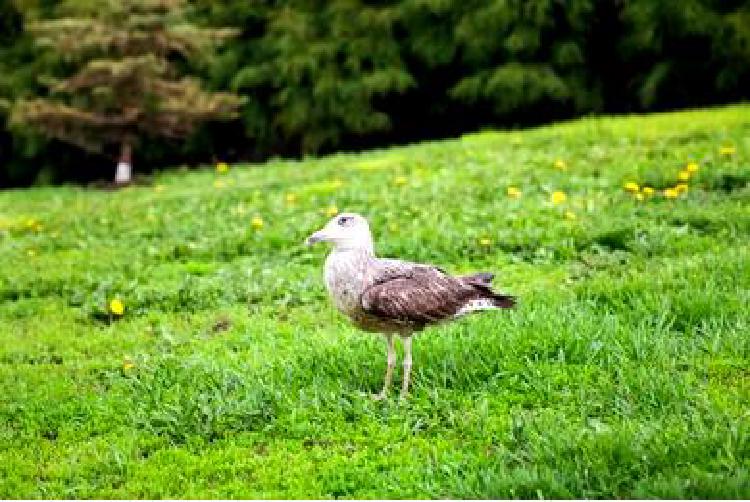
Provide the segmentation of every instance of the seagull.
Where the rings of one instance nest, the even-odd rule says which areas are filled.
[[[394,259],[379,258],[375,255],[372,235],[367,220],[357,213],[343,213],[332,218],[325,227],[309,236],[306,241],[307,246],[320,242],[332,243],[332,249],[325,262],[324,279],[330,297],[336,308],[350,319],[354,325],[363,330],[383,334],[387,344],[387,366],[382,391],[372,397],[378,400],[386,398],[389,390],[396,361],[394,336],[398,336],[403,340],[404,351],[401,399],[408,397],[412,363],[411,336],[429,326],[453,320],[476,311],[514,308],[515,297],[493,291],[490,285],[494,275],[490,273],[479,273],[463,276],[451,276],[438,267]]]

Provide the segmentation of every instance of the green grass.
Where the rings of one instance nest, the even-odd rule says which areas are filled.
[[[210,169],[162,174],[150,187],[134,187],[113,193],[69,187],[0,192],[0,498],[315,497],[476,497],[750,497],[750,106],[742,106],[640,117],[594,118],[521,132],[472,134],[455,140],[302,161],[235,166],[224,176]],[[352,329],[327,301],[322,280],[323,248],[304,248],[303,238],[326,222],[329,205],[369,216],[380,254],[434,263],[454,272],[497,271],[499,288],[520,296],[518,310],[482,314],[419,335],[414,342],[414,388],[409,402],[373,402],[364,395],[379,390],[385,366],[385,345],[379,337]],[[687,193],[672,201],[659,194],[641,202],[622,188],[628,180],[666,189],[690,159],[700,164]],[[106,312],[109,300],[123,300],[126,312],[118,320]],[[552,191],[567,193],[565,204],[551,204]],[[517,200],[505,195],[508,185],[523,191]],[[263,229],[251,227],[253,216],[263,217]],[[719,153],[728,144],[736,148],[732,156]],[[555,168],[555,159],[565,160],[567,170]]]

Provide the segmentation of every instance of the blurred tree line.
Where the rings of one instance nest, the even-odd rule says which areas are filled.
[[[233,28],[236,33],[206,60],[181,59],[172,61],[184,75],[197,79],[206,90],[238,94],[243,99],[235,119],[206,122],[183,141],[143,134],[136,157],[145,170],[160,166],[216,160],[260,159],[276,155],[294,156],[454,135],[481,127],[529,125],[589,113],[646,111],[738,101],[750,97],[750,0],[463,0],[191,0],[186,14],[193,25],[206,29]],[[66,78],[75,72],[67,58],[39,43],[29,25],[62,17],[60,0],[0,0],[0,184],[23,184],[39,181],[83,180],[111,176],[112,164],[100,153],[87,152],[70,143],[43,135],[30,123],[8,123],[15,102],[50,95],[44,77]],[[90,4],[96,0],[66,0],[65,4]]]

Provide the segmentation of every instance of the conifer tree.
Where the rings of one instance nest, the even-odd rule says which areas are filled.
[[[47,136],[73,144],[90,151],[103,152],[113,148],[119,153],[115,183],[124,184],[131,182],[133,149],[143,137],[185,138],[202,122],[233,117],[241,99],[233,94],[206,92],[194,78],[179,77],[178,63],[209,57],[219,43],[233,34],[231,30],[202,28],[186,23],[184,14],[187,2],[182,0],[69,0],[61,6],[64,17],[33,23],[28,27],[38,43],[55,51],[75,70],[66,79],[49,81],[49,95],[17,102],[11,118],[14,122],[31,126]]]

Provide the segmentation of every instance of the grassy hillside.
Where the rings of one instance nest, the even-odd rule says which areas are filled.
[[[750,497],[750,319],[750,105],[727,108],[641,117],[590,119],[522,132],[474,134],[457,140],[309,160],[165,174],[148,187],[135,187],[113,193],[67,187],[0,193],[0,497],[349,497]],[[381,388],[386,348],[381,338],[352,329],[328,303],[321,278],[325,250],[301,245],[336,209],[360,212],[370,217],[380,254],[436,263],[453,272],[496,270],[498,287],[521,297],[517,311],[487,313],[418,335],[414,344],[414,388],[409,402],[372,402],[366,395]],[[673,189],[687,168],[687,189]],[[637,193],[624,189],[630,181],[640,185]]]

